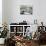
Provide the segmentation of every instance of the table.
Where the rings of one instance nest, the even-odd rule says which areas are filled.
[[[21,40],[13,40],[16,41],[16,46],[39,46],[39,45],[38,41],[34,40],[30,40],[25,39]]]
[[[31,40],[16,40],[16,46],[31,46],[32,45]]]

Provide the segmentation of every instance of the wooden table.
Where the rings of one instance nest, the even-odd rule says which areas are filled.
[[[16,46],[39,46],[39,44],[37,40],[30,40],[25,39],[21,40],[13,40],[16,41]]]
[[[21,40],[13,40],[16,41],[16,46],[31,46],[32,44],[31,40],[32,42],[32,40],[23,39]]]

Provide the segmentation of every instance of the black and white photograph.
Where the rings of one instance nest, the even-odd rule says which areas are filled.
[[[20,14],[23,15],[32,15],[33,14],[33,10],[32,6],[22,5],[20,7]]]

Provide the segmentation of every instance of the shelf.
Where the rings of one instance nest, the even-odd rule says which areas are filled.
[[[9,27],[11,27],[11,28],[9,28],[10,29],[10,33],[15,33],[14,30],[16,30],[16,33],[19,35],[19,34],[22,34],[24,37],[26,33],[25,31],[27,27],[30,27],[31,25],[9,25]],[[14,27],[17,27],[14,29]],[[21,31],[19,31],[20,29]],[[13,32],[11,32],[12,30]],[[12,28],[13,28],[13,29]]]
[[[11,26],[32,26],[30,25],[8,25]]]
[[[18,33],[24,33],[22,32],[15,32]]]
[[[15,32],[18,33],[24,33],[22,32]],[[16,33],[14,32],[9,32],[12,33]]]
[[[14,32],[9,32],[12,33],[16,33]]]

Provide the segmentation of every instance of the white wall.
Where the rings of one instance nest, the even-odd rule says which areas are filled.
[[[2,27],[2,0],[0,0],[0,27]]]
[[[6,0],[2,0],[2,23],[7,22],[8,22],[8,20],[7,17],[8,19],[7,14],[7,4]]]
[[[34,19],[37,19],[39,25],[42,20],[46,26],[45,22],[46,24],[46,0],[4,0],[5,4],[4,2],[4,13],[3,11],[4,15],[3,18],[5,19],[2,19],[8,23],[17,22],[23,22],[21,21],[25,20],[30,24],[34,22]],[[29,5],[33,7],[33,15],[20,15],[20,5]],[[5,16],[5,17],[4,18],[4,16]]]
[[[38,13],[37,8],[39,11],[39,5],[37,0],[33,1],[35,0],[16,0],[18,1],[15,0],[10,1],[12,2],[12,16],[11,14],[12,18],[11,16],[12,20],[11,22],[21,22],[21,21],[25,20],[30,23],[32,23],[32,20],[34,23],[34,19],[38,19],[35,17],[38,15],[37,11]],[[20,15],[20,6],[22,5],[29,5],[33,7],[33,15]],[[9,18],[10,18],[10,17],[9,16]],[[15,20],[16,21],[14,21],[14,20]]]

